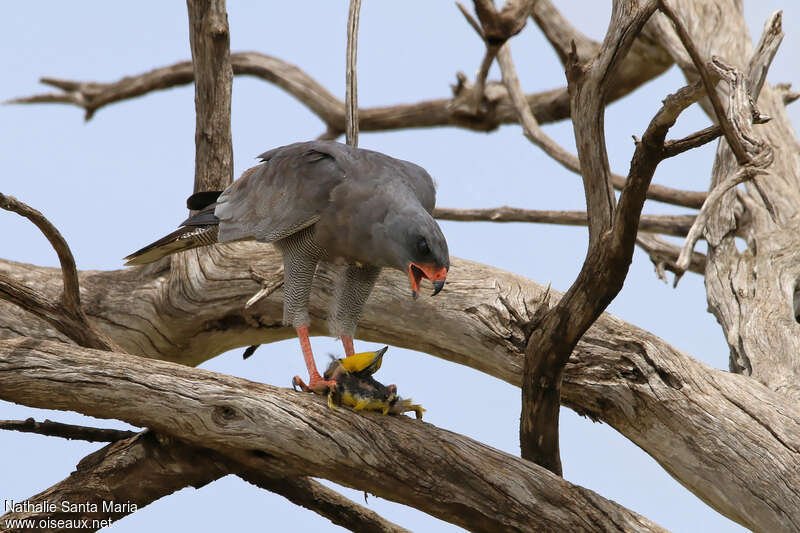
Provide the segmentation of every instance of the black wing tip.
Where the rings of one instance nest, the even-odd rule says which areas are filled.
[[[201,210],[216,202],[218,198],[222,193],[224,191],[202,191],[194,194],[189,197],[186,202],[187,208],[191,210]]]

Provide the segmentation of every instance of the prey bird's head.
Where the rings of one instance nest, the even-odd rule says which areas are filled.
[[[450,265],[448,247],[444,236],[439,226],[428,212],[420,209],[419,211],[407,213],[389,222],[388,233],[394,259],[392,266],[406,273],[409,277],[412,295],[416,300],[420,290],[420,283],[423,278],[431,281],[434,287],[433,295],[438,294],[443,288]]]

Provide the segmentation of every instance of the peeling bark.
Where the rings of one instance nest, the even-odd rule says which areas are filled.
[[[751,379],[710,368],[658,338],[605,312],[580,340],[565,370],[561,402],[579,413],[609,424],[652,456],[677,480],[719,512],[754,530],[786,530],[800,523],[800,497],[792,487],[800,486],[800,412],[779,395]],[[262,273],[276,273],[281,263],[279,254],[272,246],[241,242],[188,252],[171,260],[140,268],[107,272],[81,272],[82,297],[89,315],[110,337],[128,352],[194,366],[228,349],[292,338],[292,329],[281,327],[283,291],[279,289],[246,311],[243,305],[261,286],[249,275],[251,266]],[[525,278],[471,261],[453,259],[448,289],[433,299],[422,297],[416,302],[404,296],[407,281],[400,273],[382,272],[355,336],[361,339],[419,350],[484,372],[518,386],[521,382],[526,333],[546,293],[555,302],[561,295]],[[59,338],[47,325],[0,301],[0,337],[23,335],[39,338]],[[0,260],[0,270],[49,294],[59,290],[60,270]],[[321,268],[311,296],[311,316],[324,316],[330,303],[332,272]],[[311,322],[314,334],[327,334],[327,323],[319,319]]]
[[[71,346],[65,344],[24,338],[0,342],[0,398],[32,406],[76,410],[94,416],[117,418],[164,433],[178,433],[186,443],[209,448],[249,465],[265,458],[279,461],[296,474],[320,476],[392,501],[404,503],[472,531],[641,531],[665,531],[650,521],[586,489],[571,484],[526,461],[491,448],[470,439],[403,416],[396,417],[329,408],[324,398],[175,364]],[[149,401],[136,402],[144,393]]]

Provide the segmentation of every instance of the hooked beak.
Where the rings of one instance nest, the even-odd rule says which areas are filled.
[[[447,272],[447,267],[442,267],[437,269],[434,265],[430,264],[426,265],[410,263],[408,267],[413,299],[417,299],[419,292],[419,284],[422,278],[426,278],[433,283],[434,289],[433,296],[437,295],[443,288],[445,284]]]
[[[432,296],[436,296],[443,288],[445,284],[445,280],[443,279],[441,280],[437,280],[433,282],[434,288],[435,289],[433,293],[432,292]]]

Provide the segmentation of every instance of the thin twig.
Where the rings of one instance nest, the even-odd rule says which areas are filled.
[[[748,165],[741,168],[734,175],[729,177],[712,189],[707,199],[696,218],[690,229],[675,266],[680,270],[676,273],[674,285],[676,287],[683,273],[688,267],[691,261],[691,254],[704,229],[713,209],[721,198],[732,188],[759,175],[767,174],[768,172],[762,169]]]
[[[668,158],[673,157],[691,149],[699,147],[718,138],[722,133],[721,128],[717,125],[712,125],[680,139],[665,141],[664,147],[663,158]]]
[[[346,76],[346,100],[345,111],[346,133],[346,143],[351,146],[357,147],[358,143],[358,131],[359,127],[358,112],[357,83],[357,47],[358,31],[361,0],[351,0],[349,8],[347,31],[347,53]]]
[[[661,10],[672,22],[680,39],[691,58],[702,80],[720,126],[731,149],[740,165],[746,165],[750,159],[727,116],[726,112],[715,89],[713,80],[690,36],[679,18],[669,6],[666,0],[659,0]]]
[[[261,289],[245,303],[245,309],[248,309],[262,299],[267,297],[284,284],[284,267],[282,266],[271,276],[262,273],[258,271],[251,266],[250,269],[251,277],[262,285]],[[249,354],[244,357],[247,358]]]
[[[81,440],[91,442],[113,442],[134,436],[138,433],[134,431],[91,427],[54,422],[47,419],[43,422],[36,422],[32,417],[25,420],[0,420],[0,429],[59,437],[71,440]]]
[[[499,51],[497,57],[501,70],[503,81],[508,91],[512,102],[518,114],[519,121],[523,126],[526,137],[566,168],[580,174],[580,163],[578,159],[549,137],[542,129],[527,104],[516,71],[511,54],[510,47],[506,42]]]
[[[469,25],[474,29],[481,39],[485,42],[486,38],[482,28],[478,22],[462,3],[456,2],[457,7],[465,18]]]
[[[477,221],[507,223],[512,222],[554,224],[574,226],[586,226],[588,222],[586,211],[563,211],[531,210],[502,206],[497,208],[475,209],[458,209],[437,207],[434,211],[434,217],[440,220],[461,221]],[[675,236],[686,236],[695,218],[695,215],[641,215],[638,231],[665,234]]]
[[[518,116],[518,121],[523,127],[527,138],[565,168],[581,176],[580,160],[558,144],[543,131],[527,103],[516,72],[508,43],[506,43],[499,52],[497,57],[505,85]],[[706,196],[705,192],[684,191],[651,184],[647,192],[648,199],[686,206],[699,208]],[[615,189],[623,190],[627,182],[627,178],[615,173],[611,173],[612,184]]]
[[[681,271],[677,268],[676,262],[680,252],[680,248],[652,234],[644,232],[640,232],[637,236],[636,243],[644,252],[648,254],[655,268],[658,278],[666,283],[668,281],[666,277],[666,271],[668,270],[676,274]],[[691,261],[688,270],[700,275],[704,275],[707,261],[707,257],[702,253],[694,251],[691,255]]]

